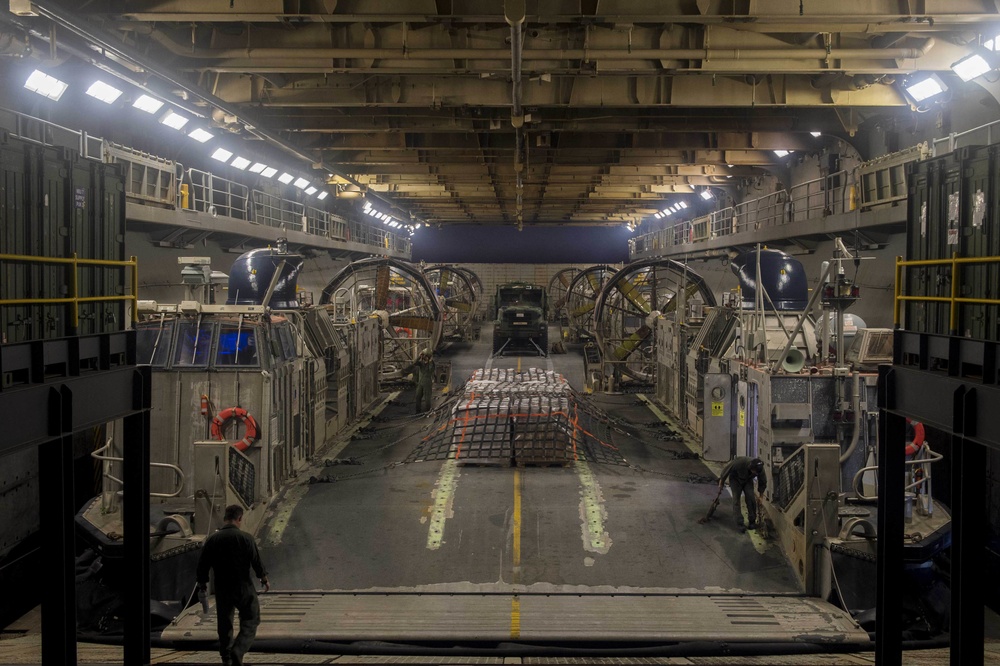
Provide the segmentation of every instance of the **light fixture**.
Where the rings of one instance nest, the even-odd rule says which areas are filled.
[[[258,162],[257,162],[250,166],[248,170],[252,173],[260,173],[266,169],[268,165]]]
[[[782,150],[778,149],[780,150],[773,150],[773,152],[778,158],[782,158],[785,157],[791,153],[791,151],[786,150]]]
[[[284,184],[289,184],[294,180],[294,176],[286,172],[281,174],[278,178],[279,181]]]
[[[968,82],[985,74],[993,69],[990,63],[980,54],[975,53],[959,60],[950,66],[953,71],[963,82]]]
[[[711,190],[706,188],[699,193],[702,199],[707,201],[713,199],[714,195],[712,194]]]
[[[53,100],[57,102],[68,87],[68,84],[39,70],[34,70],[25,82],[24,87],[31,91]]]
[[[319,189],[313,186],[309,186],[305,191],[306,194],[311,196],[311,195],[315,194],[318,190]]]
[[[87,89],[86,94],[108,104],[115,102],[124,92],[102,81],[96,81]]]
[[[203,129],[199,128],[196,128],[187,135],[191,138],[199,142],[204,143],[213,138],[214,136],[213,134]]]
[[[983,46],[987,49],[993,51],[1000,51],[1000,35],[997,35],[983,42]]]
[[[696,186],[692,184],[687,185],[689,186],[692,191],[694,191],[696,190]]]
[[[143,94],[133,102],[133,107],[151,114],[155,114],[165,103],[148,95]]]
[[[177,130],[182,129],[189,121],[189,119],[177,113],[172,110],[168,110],[160,119],[160,123]]]
[[[336,196],[340,198],[358,198],[363,197],[364,193],[359,185],[349,184],[338,186],[336,192]],[[366,201],[366,208],[371,206]]]
[[[304,189],[309,186],[309,182],[305,179],[300,177],[294,181],[294,186],[300,189]]]
[[[367,215],[374,216],[380,215],[379,214],[375,209],[371,208],[366,208]]]
[[[677,205],[680,207],[678,208],[684,209],[688,208],[688,204],[687,203],[683,201],[679,201]]]
[[[251,160],[240,156],[236,156],[229,165],[240,170],[244,170],[251,164]]]
[[[232,157],[233,153],[223,148],[219,148],[210,156],[214,159],[222,162],[226,162]]]
[[[261,172],[261,176],[268,178],[271,178],[277,173],[277,169],[271,167],[267,167]]]
[[[918,74],[908,79],[904,86],[904,90],[915,102],[919,103],[930,99],[946,91],[947,87],[940,78],[935,74]]]
[[[317,196],[318,200],[323,200],[328,196],[328,192],[324,190],[320,192]]]
[[[820,137],[822,134],[821,132],[817,131],[812,131],[811,130],[810,135],[816,138]]]

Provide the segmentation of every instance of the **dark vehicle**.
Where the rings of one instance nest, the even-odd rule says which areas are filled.
[[[495,317],[493,337],[493,355],[502,355],[505,351],[517,349],[535,351],[543,356],[547,355],[548,342],[547,301],[546,289],[538,285],[516,282],[498,286],[494,302]]]

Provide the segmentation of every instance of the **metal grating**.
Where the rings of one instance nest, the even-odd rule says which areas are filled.
[[[804,484],[805,472],[804,468],[805,458],[805,448],[801,447],[781,466],[776,475],[775,491],[771,502],[784,511],[802,488]]]
[[[251,460],[234,447],[229,446],[229,483],[245,505],[249,507],[253,504],[255,484],[255,468]]]
[[[405,462],[452,459],[462,462],[519,465],[564,465],[579,460],[601,463],[628,465],[616,448],[610,444],[611,432],[606,418],[580,400],[560,374],[531,367],[523,372],[494,368],[474,372],[448,418],[416,447]]]

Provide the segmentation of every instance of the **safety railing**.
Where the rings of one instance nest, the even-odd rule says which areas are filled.
[[[882,204],[897,202],[905,199],[907,195],[906,165],[912,162],[921,160],[929,156],[930,150],[927,143],[922,143],[907,149],[863,163],[857,170],[857,186],[860,196],[860,206],[865,209]]]
[[[34,143],[47,146],[69,146],[75,148],[83,158],[98,161],[102,160],[102,153],[103,139],[91,136],[85,132],[71,129],[16,111],[0,107],[0,127],[7,128],[13,136]]]
[[[124,481],[112,475],[112,464],[123,464],[123,458],[118,456],[104,455],[113,445],[113,440],[109,437],[104,446],[91,452],[91,457],[102,463],[102,478],[112,483],[121,490],[124,486]],[[174,490],[169,493],[150,492],[149,497],[166,498],[179,496],[183,489],[186,477],[183,471],[179,466],[168,463],[150,462],[150,468],[173,470],[176,481]]]
[[[236,182],[216,176],[211,173],[195,169],[189,169],[187,173],[190,181],[190,205],[192,209],[215,216],[219,215],[236,219],[249,220],[249,191],[246,186]]]
[[[901,309],[904,302],[944,303],[949,305],[949,329],[953,335],[957,333],[959,324],[959,304],[980,305],[1000,305],[1000,299],[959,297],[962,287],[958,267],[962,265],[989,263],[1000,263],[1000,257],[960,257],[957,253],[953,253],[952,257],[947,259],[905,260],[900,256],[896,257],[894,308],[894,327],[899,328],[901,321]],[[927,267],[930,266],[951,266],[950,296],[903,295],[903,269],[909,267]]]
[[[999,140],[1000,134],[1000,119],[959,133],[952,133],[945,137],[930,142],[930,152],[934,157],[957,149],[964,146],[981,145],[990,145]]]
[[[255,189],[252,193],[252,222],[272,227],[299,230],[304,230],[306,226],[304,222],[304,204],[282,198],[278,196]]]
[[[932,499],[932,482],[933,478],[932,469],[933,464],[942,460],[944,456],[932,450],[928,443],[924,443],[914,454],[912,458],[905,461],[906,471],[904,511],[912,512],[914,500],[919,500],[917,511],[925,515],[933,515],[934,505]],[[864,467],[858,470],[852,480],[852,489],[858,498],[865,501],[878,501],[877,475],[878,465]],[[866,476],[876,477],[876,495],[869,495],[865,493],[863,487]],[[909,522],[910,516],[904,516],[905,522]]]
[[[74,254],[69,258],[61,258],[6,254],[0,254],[0,261],[63,265],[70,269],[68,276],[68,296],[55,298],[34,298],[0,299],[0,306],[37,305],[66,305],[69,309],[69,319],[71,328],[75,330],[79,325],[80,304],[87,303],[126,301],[132,302],[131,317],[133,325],[137,320],[137,298],[138,290],[137,259],[133,256],[128,260],[122,261],[91,259],[80,259]],[[81,267],[114,267],[131,268],[131,294],[120,295],[82,296],[78,295],[78,272]]]
[[[789,192],[790,203],[787,222],[802,222],[814,219],[848,212],[854,208],[856,204],[852,201],[853,181],[853,174],[845,170],[836,173],[795,185]]]
[[[815,179],[722,209],[692,220],[680,220],[672,226],[629,239],[630,258],[740,233],[753,232],[764,228],[793,224],[896,202],[906,198],[906,165],[929,156],[927,144],[920,145],[871,161],[851,170],[844,170]]]
[[[105,142],[103,152],[104,162],[120,165],[123,173],[126,196],[141,200],[146,202],[168,206],[176,206],[180,205],[178,187],[178,173],[183,173],[183,166],[173,161],[121,145]]]

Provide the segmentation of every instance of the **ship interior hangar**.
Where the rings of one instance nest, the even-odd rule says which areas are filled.
[[[333,0],[7,0],[0,9],[0,590],[0,663],[209,663],[219,649],[213,588],[201,603],[196,594],[196,563],[228,506],[240,506],[271,578],[248,663],[369,663],[373,660],[463,663],[983,663],[1000,661],[994,610],[1000,593],[1000,3],[983,0]],[[734,497],[726,466],[745,457],[762,461],[756,489]]]

